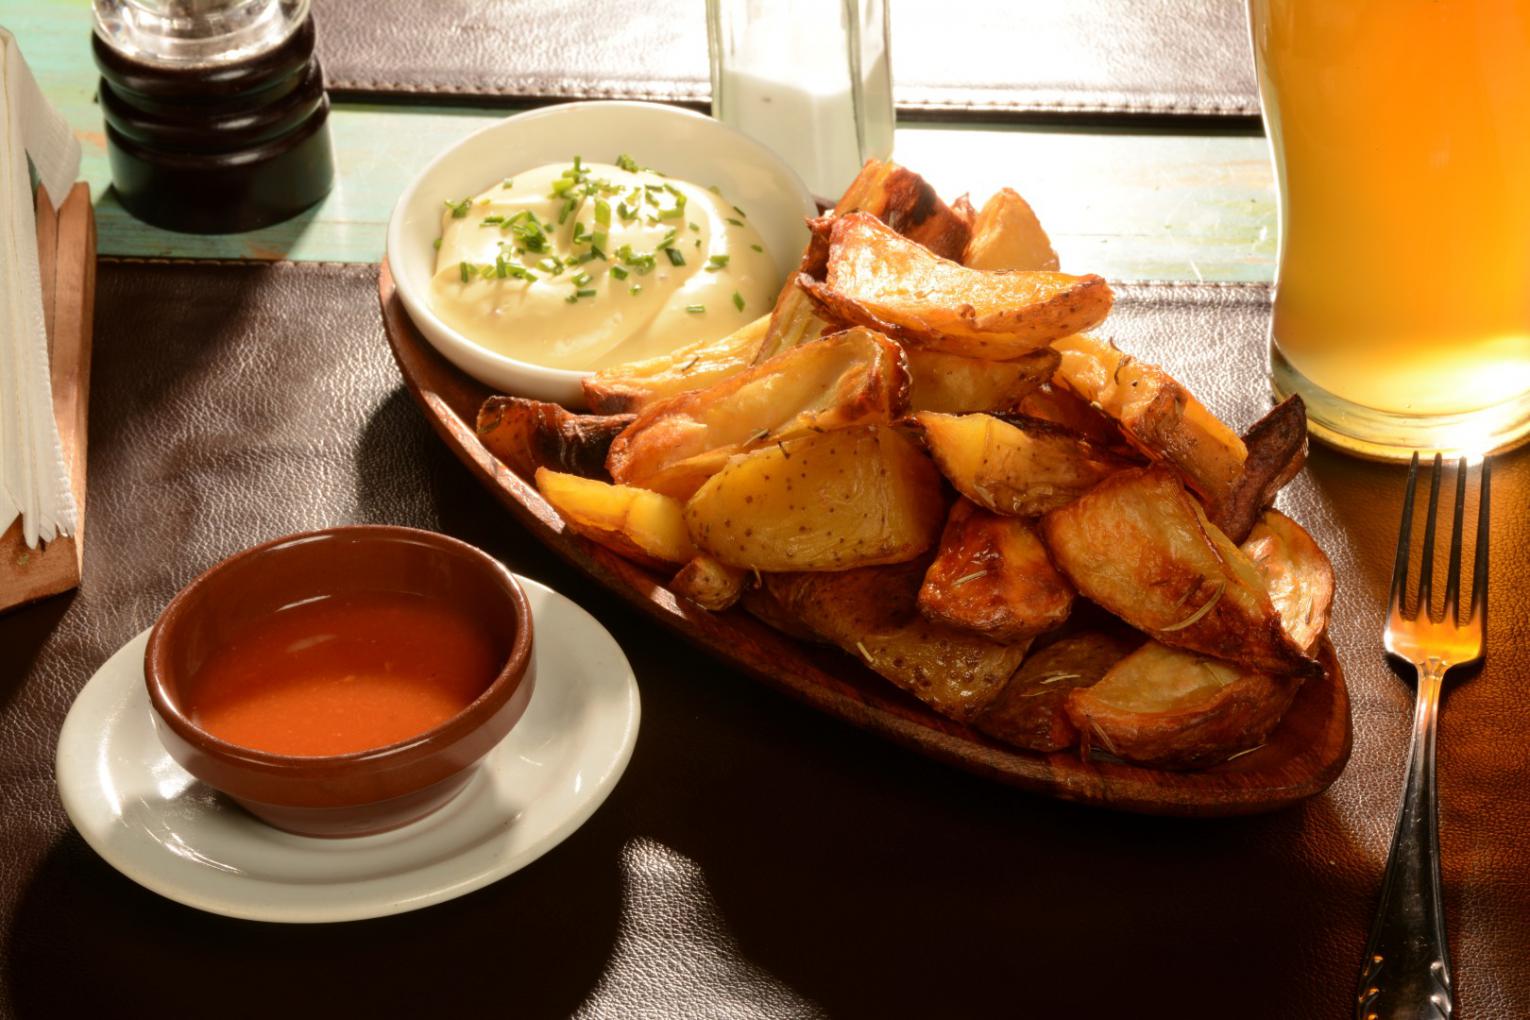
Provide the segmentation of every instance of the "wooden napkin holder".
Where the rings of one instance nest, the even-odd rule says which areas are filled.
[[[35,204],[44,316],[48,340],[53,406],[77,511],[75,533],[32,549],[23,540],[20,519],[0,536],[0,611],[76,588],[81,580],[85,518],[87,414],[89,388],[96,260],[96,231],[88,185],[76,182],[57,212],[42,187],[36,191]]]

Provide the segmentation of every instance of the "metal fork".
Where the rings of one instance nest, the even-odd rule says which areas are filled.
[[[1395,1018],[1449,1020],[1455,1007],[1441,896],[1435,767],[1438,708],[1443,679],[1450,669],[1479,661],[1484,653],[1488,562],[1490,467],[1485,458],[1482,465],[1472,588],[1467,618],[1462,621],[1459,606],[1463,516],[1466,492],[1467,461],[1459,460],[1445,600],[1440,618],[1434,618],[1432,602],[1433,553],[1442,469],[1442,456],[1435,454],[1421,560],[1418,599],[1410,614],[1407,607],[1410,535],[1419,464],[1416,452],[1411,461],[1384,634],[1386,651],[1413,664],[1417,671],[1416,705],[1406,781],[1383,880],[1380,901],[1367,949],[1358,990],[1356,1016],[1362,1020],[1391,1020]]]

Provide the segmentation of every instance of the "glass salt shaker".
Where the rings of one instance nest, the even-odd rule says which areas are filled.
[[[776,151],[794,167],[820,202],[833,203],[868,158],[888,158],[892,153],[894,120],[888,47],[889,31],[887,0],[707,0],[713,115]]]

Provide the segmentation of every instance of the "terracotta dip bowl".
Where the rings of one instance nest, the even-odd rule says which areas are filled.
[[[511,573],[498,561],[469,545],[438,534],[401,527],[355,525],[285,537],[241,552],[211,568],[176,595],[154,626],[146,649],[145,674],[158,734],[171,756],[187,771],[273,826],[302,835],[337,837],[378,833],[414,821],[445,805],[471,779],[472,767],[504,738],[523,714],[534,688],[533,627],[529,601]],[[188,685],[211,655],[235,641],[255,623],[284,608],[317,599],[369,593],[401,593],[429,598],[493,635],[504,664],[482,694],[449,720],[408,740],[357,752],[324,756],[297,756],[267,752],[226,742],[198,727],[183,709]]]

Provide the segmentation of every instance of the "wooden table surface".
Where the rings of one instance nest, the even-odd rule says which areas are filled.
[[[968,190],[978,202],[1000,186],[1015,187],[1033,204],[1052,237],[1065,270],[1096,272],[1109,278],[1214,281],[1269,281],[1273,276],[1276,235],[1275,196],[1264,137],[1240,129],[1120,128],[913,122],[897,128],[895,158],[930,179],[948,198]],[[394,201],[418,170],[445,147],[479,127],[522,107],[338,103],[331,121],[339,171],[336,188],[323,203],[291,221],[250,233],[213,237],[178,234],[147,226],[124,212],[111,191],[102,122],[94,98],[97,76],[90,54],[91,8],[82,0],[10,0],[0,20],[13,33],[44,92],[73,125],[84,151],[82,174],[95,197],[100,254],[138,257],[377,262],[383,253],[386,222]]]

